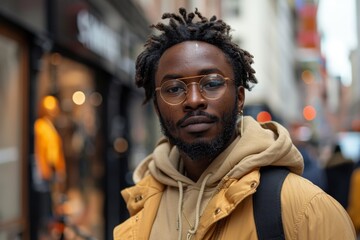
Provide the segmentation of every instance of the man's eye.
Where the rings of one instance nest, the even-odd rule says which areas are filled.
[[[176,87],[170,87],[166,89],[166,92],[172,94],[181,93],[185,91],[186,90],[182,87],[174,86]]]
[[[224,86],[224,81],[219,79],[220,80],[216,80],[215,79],[207,81],[202,84],[202,88],[206,90],[213,90],[221,87]]]
[[[186,92],[186,86],[183,84],[178,83],[180,82],[170,82],[164,86],[163,87],[163,92],[170,95],[176,95],[181,94],[185,92]]]

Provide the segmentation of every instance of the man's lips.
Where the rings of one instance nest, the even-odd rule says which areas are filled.
[[[200,115],[201,116],[191,116],[187,118],[181,123],[180,127],[183,128],[187,127],[191,125],[203,124],[207,124],[214,123],[215,121],[209,117]]]

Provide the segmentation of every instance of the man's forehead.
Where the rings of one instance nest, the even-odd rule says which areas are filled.
[[[156,79],[161,82],[167,79],[176,78],[214,73],[218,73],[228,77],[233,77],[233,73],[231,64],[229,64],[227,58],[222,50],[211,44],[200,41],[184,41],[167,49],[161,57],[156,71]]]
[[[225,55],[223,51],[216,46],[206,42],[198,41],[184,41],[174,45],[170,47],[164,52],[160,58],[160,62],[163,63],[164,61],[175,60],[177,61],[182,60],[184,61],[183,64],[186,64],[187,61],[191,61],[193,59],[204,57],[208,58],[209,57],[216,57],[222,60]],[[200,61],[204,61],[207,59],[203,58]]]
[[[205,48],[216,48],[220,50],[217,46],[214,45],[207,42],[196,40],[186,40],[173,45],[164,51],[164,53],[168,51],[170,50],[168,49],[179,48],[190,48],[194,50],[196,49]]]

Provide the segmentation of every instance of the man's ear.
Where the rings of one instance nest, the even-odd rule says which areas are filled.
[[[243,109],[245,100],[245,91],[243,86],[239,86],[237,89],[238,105],[238,110],[239,112]]]

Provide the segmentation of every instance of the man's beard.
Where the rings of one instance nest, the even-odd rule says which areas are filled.
[[[220,119],[216,117],[201,111],[195,111],[188,114],[185,118],[196,115],[204,115],[209,117],[217,121],[221,121],[223,124],[223,129],[221,133],[213,139],[209,141],[196,141],[192,143],[188,143],[177,137],[175,137],[171,134],[171,130],[175,130],[175,125],[173,122],[164,120],[162,116],[159,114],[160,123],[163,134],[168,138],[170,143],[177,146],[179,150],[187,154],[194,161],[206,158],[212,160],[220,154],[229,144],[229,142],[234,135],[235,130],[236,126],[237,114],[237,103],[230,113],[224,113]]]

